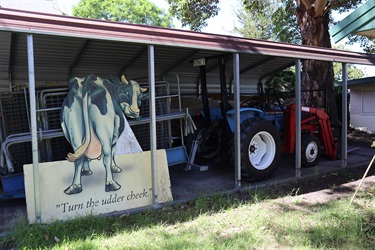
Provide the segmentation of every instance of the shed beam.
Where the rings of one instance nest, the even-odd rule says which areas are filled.
[[[150,46],[142,46],[142,47],[128,62],[124,64],[124,66],[119,70],[118,74],[120,75],[135,61],[144,54],[149,47]],[[152,47],[153,49],[152,48],[153,54],[153,58],[154,56],[154,47]],[[153,64],[154,66],[154,62],[153,60]]]
[[[161,75],[161,76],[165,76],[166,75],[173,70],[185,62],[190,58],[196,54],[199,53],[199,50],[195,50],[185,56],[182,60],[178,60],[180,61],[174,63],[169,67],[165,70],[164,71]]]
[[[74,59],[74,60],[72,64],[69,69],[68,74],[68,78],[69,80],[72,76],[72,72],[74,68],[75,68],[78,63],[80,58],[81,58],[84,51],[89,41],[88,40],[84,40],[81,44],[81,46],[78,53]]]

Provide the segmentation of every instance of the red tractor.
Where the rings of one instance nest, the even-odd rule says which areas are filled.
[[[334,139],[328,115],[323,109],[302,106],[301,109],[303,115],[303,119],[301,121],[301,129],[302,133],[301,138],[301,148],[302,152],[301,157],[301,165],[307,167],[314,166],[318,160],[321,152],[328,156],[333,160],[337,160],[337,152],[338,144]],[[295,134],[296,125],[295,121],[296,117],[296,104],[292,104],[287,107],[285,115],[286,127],[286,133],[283,148],[283,152],[288,153],[295,153],[295,140],[296,132]]]

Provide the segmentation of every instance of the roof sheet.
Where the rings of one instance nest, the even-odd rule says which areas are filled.
[[[105,21],[0,8],[0,91],[6,91],[13,87],[26,84],[28,80],[27,57],[27,34],[33,34],[35,70],[36,82],[42,86],[48,86],[66,84],[68,79],[73,76],[84,76],[88,74],[95,74],[104,78],[109,75],[125,73],[129,79],[147,80],[148,74],[148,45],[154,45],[155,57],[155,77],[160,80],[165,79],[171,83],[171,90],[177,91],[176,74],[179,78],[181,83],[181,93],[189,95],[198,93],[200,81],[200,67],[193,67],[192,60],[200,58],[206,58],[207,83],[210,93],[220,93],[219,60],[225,60],[226,82],[230,85],[233,81],[233,52],[239,53],[240,57],[241,93],[253,93],[257,91],[258,84],[266,77],[295,64],[296,59],[312,59],[360,64],[375,65],[375,55],[329,49],[287,44],[230,36],[218,35],[181,30]]]
[[[25,12],[2,8],[0,11],[0,30],[36,34],[42,34],[83,38],[129,42],[144,44],[162,45],[196,49],[212,50],[224,52],[232,52],[256,54],[287,57],[291,58],[308,59],[364,64],[370,65],[375,64],[374,56],[359,53],[335,50],[324,48],[302,46],[236,37],[195,32],[182,30],[130,24],[72,17],[29,12]]]

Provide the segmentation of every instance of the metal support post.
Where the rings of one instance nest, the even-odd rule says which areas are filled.
[[[239,67],[240,69],[239,54],[234,52],[233,57],[233,64],[234,86],[234,93],[235,127],[234,140],[235,146],[235,156],[235,188],[240,188],[241,186],[241,165],[240,142],[240,72]]]
[[[342,159],[342,167],[347,167],[347,126],[348,122],[347,111],[348,106],[347,93],[347,65],[346,63],[342,63],[342,126],[341,135],[342,147],[341,151]]]
[[[295,151],[296,175],[296,177],[301,177],[301,63],[300,59],[296,59],[295,70],[295,75],[296,73],[295,82],[296,80],[295,84],[296,106],[296,129],[295,133],[296,133],[295,137],[296,139],[295,144],[296,142]]]
[[[158,196],[157,189],[158,191],[157,180],[158,180],[157,173],[157,161],[156,152],[157,148],[156,139],[156,121],[155,98],[155,73],[154,50],[154,45],[148,45],[148,64],[149,86],[149,100],[150,122],[150,137],[151,159],[151,167],[152,179],[153,201],[153,205],[155,208],[158,204]]]
[[[41,222],[41,200],[40,193],[39,170],[39,164],[38,149],[37,132],[36,109],[35,83],[34,58],[33,41],[33,37],[30,33],[27,36],[28,66],[29,87],[30,109],[31,125],[32,147],[33,174],[34,193],[35,213],[36,221],[39,225]]]

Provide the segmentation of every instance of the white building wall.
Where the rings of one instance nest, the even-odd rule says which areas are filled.
[[[350,86],[350,122],[352,127],[356,128],[370,132],[375,133],[375,83],[365,83],[363,84],[357,84]]]

